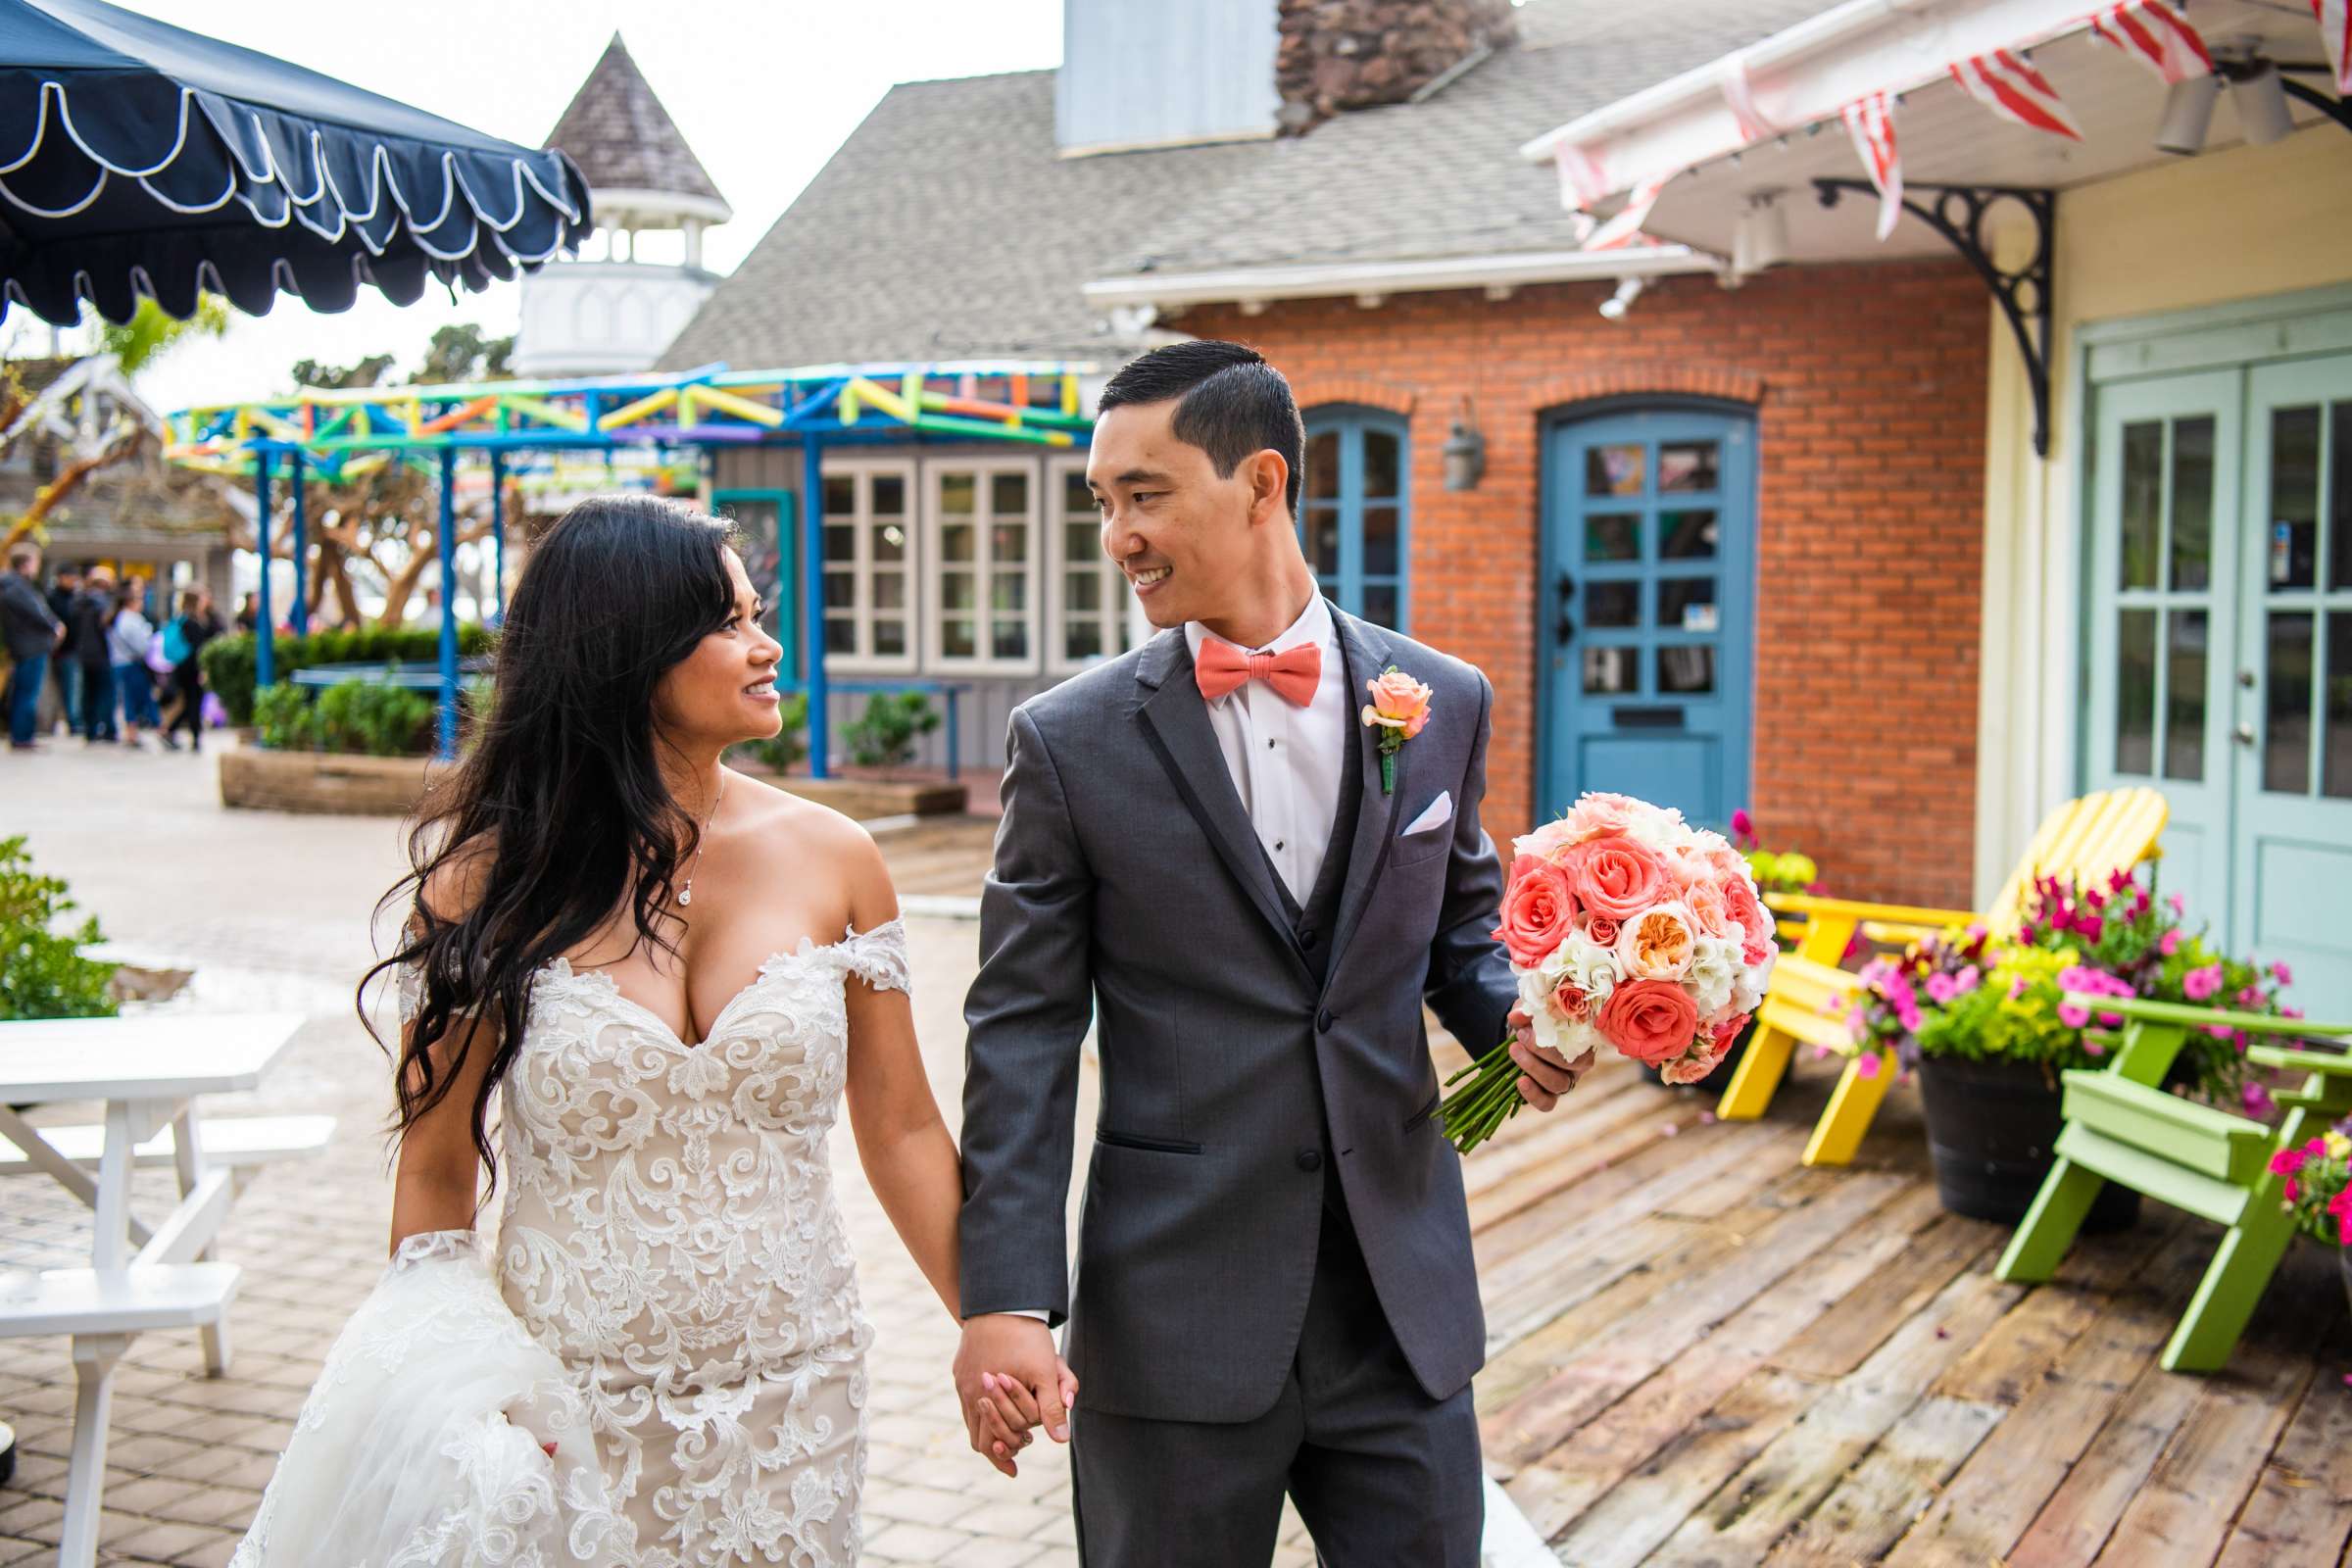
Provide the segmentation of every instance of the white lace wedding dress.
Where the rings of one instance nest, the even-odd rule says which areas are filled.
[[[411,1238],[334,1346],[232,1568],[553,1568],[560,1563],[669,1568],[737,1563],[841,1568],[857,1560],[869,1341],[825,1151],[847,1074],[846,981],[908,990],[905,930],[898,922],[774,956],[691,1048],[601,972],[555,962],[536,977],[527,1036],[501,1085],[502,1216],[494,1258],[485,1262],[466,1231]]]

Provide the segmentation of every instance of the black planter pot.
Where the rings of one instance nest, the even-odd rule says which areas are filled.
[[[2063,1126],[2060,1091],[2037,1063],[1923,1056],[1919,1069],[1923,1110],[1941,1202],[1949,1210],[1974,1218],[2014,1225],[2025,1217],[2054,1162],[2054,1145]],[[2127,1229],[2138,1221],[2140,1194],[2109,1181],[2093,1201],[2082,1227],[2087,1233]]]
[[[1706,1077],[1694,1083],[1684,1085],[1666,1085],[1658,1069],[1645,1065],[1641,1068],[1642,1076],[1651,1084],[1719,1096],[1729,1085],[1756,1029],[1756,1022],[1752,1017],[1733,1043],[1724,1056]]]

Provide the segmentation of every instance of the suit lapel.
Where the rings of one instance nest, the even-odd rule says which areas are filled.
[[[1271,866],[1257,840],[1237,792],[1192,671],[1192,662],[1182,629],[1161,632],[1147,648],[1138,668],[1138,711],[1143,731],[1182,800],[1238,884],[1303,968],[1296,932],[1274,884]]]
[[[1353,748],[1362,776],[1362,793],[1330,962],[1334,973],[1362,916],[1392,843],[1392,825],[1397,800],[1402,796],[1410,746],[1396,752],[1395,792],[1382,792],[1377,729],[1356,720],[1367,682],[1377,677],[1389,663],[1390,646],[1379,630],[1334,607],[1330,609],[1348,669],[1348,725],[1355,738]]]

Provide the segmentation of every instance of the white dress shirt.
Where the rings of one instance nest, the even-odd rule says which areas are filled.
[[[1269,645],[1242,652],[1278,654],[1310,642],[1322,648],[1320,676],[1313,700],[1303,708],[1294,706],[1263,680],[1250,679],[1222,698],[1206,701],[1209,720],[1239,797],[1269,858],[1297,902],[1303,906],[1310,898],[1334,830],[1340,792],[1340,768],[1353,760],[1354,749],[1346,743],[1352,710],[1345,662],[1326,601],[1317,593],[1293,624]],[[1196,663],[1204,641],[1214,636],[1198,622],[1188,622],[1184,633]],[[1024,1309],[1009,1314],[1047,1320],[1045,1311]]]
[[[1351,710],[1345,662],[1326,600],[1313,595],[1298,617],[1269,645],[1241,652],[1279,654],[1309,643],[1322,649],[1321,676],[1311,703],[1295,707],[1264,680],[1249,679],[1224,697],[1206,702],[1208,716],[1240,800],[1273,866],[1299,906],[1308,902],[1329,847],[1340,796],[1341,769],[1353,756],[1346,741]],[[1199,622],[1188,622],[1184,632],[1196,663],[1204,643],[1215,636]]]

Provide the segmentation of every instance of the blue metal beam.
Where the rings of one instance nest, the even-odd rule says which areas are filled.
[[[455,451],[445,448],[440,456],[438,544],[440,616],[439,655],[441,684],[438,718],[437,756],[444,761],[454,760],[457,752],[459,688],[458,667],[458,624],[455,606],[456,571],[455,559]]]
[[[298,636],[308,633],[308,563],[306,465],[303,454],[297,450],[291,458],[289,471],[293,494],[292,526],[292,556],[295,567],[294,600],[288,612],[291,630]]]
[[[805,685],[808,700],[808,757],[811,778],[820,780],[828,777],[828,689],[825,662],[824,564],[823,541],[824,513],[821,437],[811,432],[803,436],[804,466],[802,488],[804,601],[807,656]]]
[[[272,601],[270,582],[271,484],[271,455],[266,452],[257,455],[255,481],[257,501],[257,549],[260,563],[256,639],[256,687],[265,689],[275,683]]]

